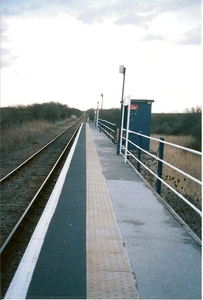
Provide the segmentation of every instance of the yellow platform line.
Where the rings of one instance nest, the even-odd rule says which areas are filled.
[[[94,144],[89,124],[86,124],[86,157],[87,195],[87,276],[87,299],[136,299],[138,298],[135,286],[135,282],[123,244],[121,235],[118,226],[111,201],[98,157]]]

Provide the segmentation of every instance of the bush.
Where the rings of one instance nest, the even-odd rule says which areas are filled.
[[[181,113],[159,114],[155,114],[157,113],[152,114],[151,129],[151,133],[154,134],[171,135],[175,135],[179,136],[181,135],[186,136],[190,136],[190,135],[194,138],[194,142],[191,144],[187,146],[196,150],[201,151],[201,110],[198,106],[198,108],[193,108],[190,110],[188,110],[184,113],[180,114]]]
[[[194,138],[194,142],[192,144],[188,144],[187,147],[200,151],[201,151],[201,113],[202,111],[200,107],[188,109],[183,113],[153,113],[151,123],[151,134],[170,135],[181,136],[179,135],[186,136],[191,136]],[[116,108],[110,109],[102,109],[102,118],[119,126],[120,113],[120,109]],[[94,120],[94,115],[95,109],[91,109],[87,111],[87,113],[92,121]]]
[[[119,125],[120,113],[120,109],[116,108],[111,108],[113,109],[103,109],[102,112],[102,119],[106,120],[117,125]],[[89,116],[91,121],[95,120],[94,119],[95,111],[95,109],[90,109],[86,111]],[[99,119],[101,116],[101,109],[99,112]]]
[[[63,120],[70,117],[71,115],[75,115],[79,118],[83,113],[79,110],[74,108],[70,108],[66,105],[61,104],[57,102],[48,102],[50,103],[36,104],[25,106],[8,107],[4,107],[0,109],[1,117],[1,128],[4,129],[9,128],[10,126],[23,124],[29,121],[39,120],[43,120],[48,121],[52,123]]]

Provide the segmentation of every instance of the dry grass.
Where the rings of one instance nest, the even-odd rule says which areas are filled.
[[[168,145],[164,145],[164,160],[185,172],[198,179],[201,180],[201,156],[182,150],[173,147]],[[164,165],[163,168],[163,179],[180,193],[188,197],[193,203],[198,205],[198,208],[201,204],[202,195],[201,190],[201,186],[189,179],[185,176],[170,168]],[[180,145],[186,147],[194,139],[190,136],[166,136],[165,141]],[[151,141],[150,148],[155,151],[157,151],[159,146],[157,141]],[[154,135],[152,137],[158,138],[161,136]]]
[[[12,126],[9,128],[1,131],[1,144],[0,148],[1,152],[0,160],[1,172],[1,178],[10,172],[28,158],[63,131],[65,129],[72,124],[73,120],[71,119],[67,119],[65,120],[54,124],[47,121],[39,120],[27,122],[22,124],[18,126]]]
[[[38,143],[38,139],[43,135],[45,131],[49,130],[55,126],[46,121],[32,121],[18,126],[11,126],[10,128],[2,130],[1,133],[1,152],[2,154],[8,151],[10,151],[16,147],[20,147],[24,145],[29,143],[33,144]]]

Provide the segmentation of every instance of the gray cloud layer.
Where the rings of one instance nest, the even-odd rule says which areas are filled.
[[[185,32],[180,38],[178,42],[179,44],[186,45],[201,45],[201,27],[197,27],[199,28],[193,28]]]
[[[24,14],[28,12],[34,12],[38,11],[43,10],[45,14],[54,13],[56,14],[61,11],[64,12],[73,12],[79,17],[85,13],[89,16],[89,20],[95,20],[94,14],[96,15],[100,14],[101,16],[116,15],[118,16],[118,19],[130,14],[130,13],[139,14],[151,15],[152,14],[158,14],[166,12],[173,12],[175,13],[183,9],[191,9],[192,7],[196,7],[201,11],[201,0],[152,0],[94,0],[51,0],[17,0],[1,0],[1,13],[4,15],[13,15]],[[195,17],[201,17],[201,12],[200,15]]]
[[[160,15],[165,13],[178,15],[180,20],[185,20],[186,19],[193,20],[193,26],[189,28],[180,38],[177,42],[178,44],[187,45],[200,45],[201,41],[201,32],[200,28],[201,20],[201,0],[121,0],[51,0],[53,1],[47,0],[1,0],[1,12],[3,17],[16,16],[21,15],[25,16],[30,14],[38,16],[54,16],[63,13],[76,17],[80,22],[88,24],[101,23],[107,18],[110,17],[114,19],[114,25],[121,26],[130,25],[149,30],[151,22],[157,18]],[[147,33],[143,41],[163,40],[164,36],[157,34]]]

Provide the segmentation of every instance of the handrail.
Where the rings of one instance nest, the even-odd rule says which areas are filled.
[[[131,138],[132,134],[138,135],[138,136],[142,137],[159,142],[159,153],[162,148],[162,153],[164,150],[164,145],[168,145],[177,148],[194,154],[202,157],[202,152],[197,151],[193,149],[185,147],[165,141],[163,138],[158,139],[153,137],[148,136],[140,132],[136,132],[123,128],[123,133],[120,144],[120,149],[119,153],[124,157],[124,162],[129,163],[135,170],[135,168],[130,161],[128,157],[133,157],[137,162],[137,171],[140,172],[140,164],[153,175],[157,180],[157,193],[161,195],[161,183],[163,184],[173,192],[186,203],[202,217],[202,211],[194,205],[180,193],[172,187],[166,182],[162,178],[162,168],[163,164],[174,170],[180,174],[184,176],[193,181],[202,187],[202,181],[174,166],[168,162],[163,159],[163,152],[161,158],[160,152],[157,156],[146,150],[141,147],[141,144],[136,144],[132,142]],[[112,137],[116,132],[116,125],[105,120],[97,120],[97,125],[99,130],[102,131],[109,139],[109,135]],[[141,161],[141,152],[143,152],[150,156],[158,162],[158,167],[157,174],[155,173],[149,168]],[[130,150],[128,145],[132,145],[138,152],[138,157],[135,156]],[[113,129],[105,124],[111,125],[109,126],[114,126],[114,129]],[[109,130],[111,131],[112,135],[107,131]]]
[[[189,148],[184,147],[179,145],[164,141],[161,141],[162,143],[178,148],[182,150],[185,150],[192,153],[202,156],[202,152],[200,152],[196,150]],[[131,133],[147,138],[151,140],[159,141],[160,143],[160,139],[155,138],[151,137],[148,136],[140,133],[131,131],[129,129],[129,133]],[[126,129],[122,129],[125,130],[126,132]]]
[[[129,143],[135,146],[139,149],[141,150],[155,159],[170,167],[181,174],[197,183],[201,185],[202,185],[202,182],[194,177],[183,171],[178,168],[177,168],[169,163],[163,160],[142,148],[130,141],[129,142]],[[158,140],[159,142],[164,143],[164,141]]]
[[[128,130],[124,129],[123,130],[126,134],[126,136],[122,136],[122,140],[126,141],[125,142],[125,147],[122,143],[122,141],[120,146],[122,150],[125,150],[123,154],[121,150],[120,153],[124,158],[124,161],[130,163],[128,164],[132,165],[127,157],[131,156],[132,157],[140,164],[152,174],[157,178],[157,184],[159,181],[159,189],[156,191],[160,194],[161,192],[160,183],[162,183],[168,187],[171,190],[180,198],[185,202],[201,216],[202,216],[202,212],[182,195],[168,184],[159,176],[152,171],[135,156],[128,148],[128,144],[130,144],[137,148],[140,153],[142,151],[155,159],[160,162],[161,166],[161,172],[160,172],[162,175],[162,164],[164,164],[183,175],[200,185],[202,185],[202,182],[196,178],[165,161],[161,158],[157,156],[154,155],[148,151],[144,149],[139,145],[132,142],[128,137],[127,131]],[[198,151],[188,148],[180,146],[179,145],[167,142],[162,139],[158,139],[144,135],[144,134],[136,132],[129,130],[129,133],[138,135],[139,136],[153,140],[158,141],[160,146],[161,144],[166,144],[195,154],[203,156],[202,155],[202,153]],[[140,167],[138,170],[139,171]]]
[[[116,141],[116,128],[117,128],[116,124],[110,122],[106,120],[101,119],[97,119],[95,123],[95,127],[96,125],[98,129],[105,134],[110,141],[110,142],[115,143]]]
[[[190,202],[183,196],[168,184],[161,178],[150,169],[143,163],[140,160],[140,164],[144,167],[159,180],[164,184],[176,194],[190,206],[201,216],[202,216],[202,212]],[[131,154],[134,158],[135,159],[138,161],[138,159],[132,154]],[[129,163],[134,169],[134,166],[129,162]],[[131,153],[128,150],[129,154]]]
[[[101,119],[101,121],[107,122],[105,123],[115,126],[117,125],[106,120]]]

